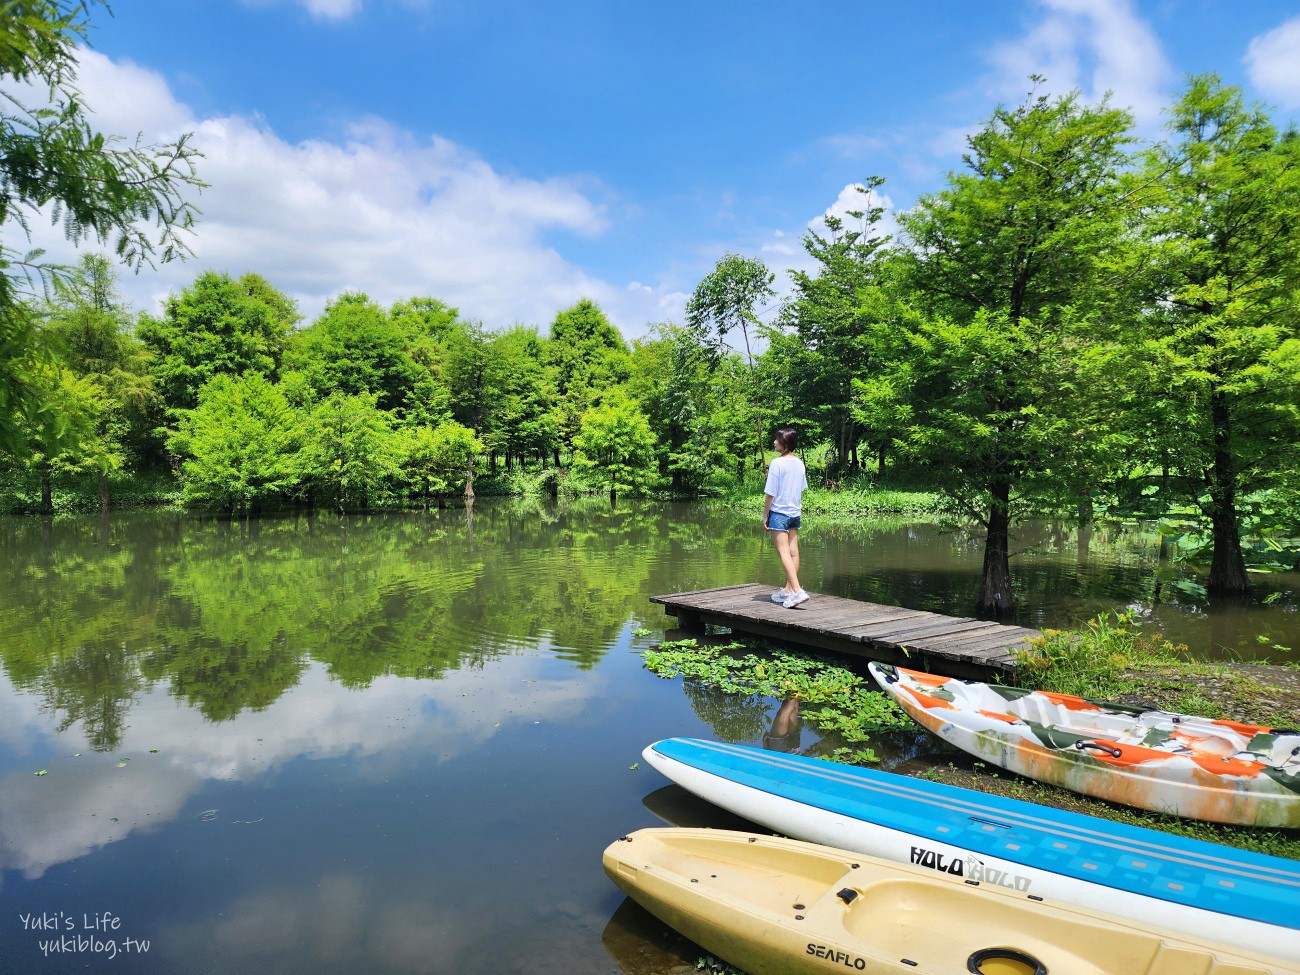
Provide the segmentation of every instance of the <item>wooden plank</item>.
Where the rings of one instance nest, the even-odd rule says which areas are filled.
[[[924,622],[919,620],[901,624],[895,630],[878,634],[875,639],[899,643],[909,643],[914,639],[940,638],[952,636],[975,629],[981,629],[985,627],[980,621],[951,619],[940,617],[936,621]]]
[[[989,624],[988,636],[1000,636],[1005,638],[1008,646],[1015,644],[1020,640],[1027,639],[1040,635],[1038,631],[1028,630],[1024,628],[997,624]],[[949,643],[959,643],[985,635],[977,631],[972,631],[966,634],[957,634],[950,638],[938,638],[927,642],[939,647]]]
[[[871,622],[857,626],[847,627],[842,631],[845,635],[862,642],[871,642],[874,638],[874,634],[880,632],[889,632],[893,629],[897,629],[899,624],[904,621],[930,617],[934,614],[917,611],[901,611],[896,615],[887,616]]]
[[[941,655],[957,655],[979,650],[1004,650],[1010,653],[1017,645],[1015,641],[1009,641],[1002,637],[988,637],[981,640],[973,640],[965,642],[952,642],[936,647],[928,646],[923,643],[915,646],[909,644],[909,649]]]
[[[691,592],[654,596],[651,600],[664,606],[666,612],[690,623],[729,627],[734,633],[759,635],[784,643],[898,663],[929,666],[956,676],[982,677],[1014,671],[1015,658],[1011,651],[1037,635],[1039,631],[989,622],[820,594],[791,611],[769,600],[775,588],[754,582]]]
[[[651,602],[669,605],[688,605],[692,599],[709,594],[741,589],[759,588],[759,584],[753,583],[744,583],[682,593],[657,595],[649,597]]]
[[[689,605],[695,607],[701,607],[707,605],[718,605],[734,603],[742,604],[755,599],[762,590],[752,584],[742,587],[734,587],[698,594],[692,594],[691,598],[682,602],[682,605]]]
[[[996,624],[980,623],[976,621],[967,626],[953,629],[947,632],[941,631],[913,636],[910,640],[899,641],[913,646],[912,640],[927,647],[936,649],[949,644],[958,644],[986,637],[1004,636],[1003,627]]]

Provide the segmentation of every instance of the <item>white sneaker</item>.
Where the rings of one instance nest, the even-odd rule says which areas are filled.
[[[790,594],[786,589],[778,589],[770,597],[774,603],[783,604]]]
[[[792,593],[783,600],[782,604],[784,608],[789,609],[793,608],[807,601],[812,597],[804,590],[800,590]]]

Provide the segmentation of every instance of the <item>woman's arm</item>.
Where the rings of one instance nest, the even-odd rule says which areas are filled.
[[[769,513],[774,500],[774,496],[770,494],[765,494],[765,502],[763,512],[762,521],[763,529],[767,531]]]

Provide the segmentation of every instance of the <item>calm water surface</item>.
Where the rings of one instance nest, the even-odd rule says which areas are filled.
[[[601,873],[599,852],[619,834],[661,822],[731,824],[638,764],[642,746],[662,736],[690,735],[760,743],[778,702],[739,700],[649,676],[636,654],[662,636],[663,617],[645,598],[659,592],[779,578],[753,515],[679,505],[553,506],[480,502],[473,512],[220,521],[158,513],[0,523],[0,973],[663,973],[692,970],[699,953],[628,903]],[[1057,627],[1127,605],[1202,656],[1294,658],[1300,639],[1292,576],[1262,579],[1264,603],[1220,613],[1180,593],[1152,538],[1110,529],[1081,538],[1047,524],[1024,529],[1015,566],[1025,624]],[[817,527],[803,535],[806,585],[814,590],[965,615],[976,598],[980,544],[932,525],[882,521],[857,529]],[[875,742],[890,769],[949,759],[942,742],[915,733]],[[71,951],[43,953],[40,945],[68,932],[24,929],[23,916],[74,927]],[[811,753],[833,746],[804,730],[785,743]],[[149,943],[125,955],[126,939]]]

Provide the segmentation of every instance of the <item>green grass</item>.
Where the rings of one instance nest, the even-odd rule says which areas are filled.
[[[937,492],[907,487],[893,487],[874,485],[867,477],[833,486],[811,486],[803,493],[802,504],[804,513],[833,517],[859,517],[885,513],[924,516],[939,515],[945,511],[945,497]],[[763,503],[763,483],[755,481],[740,485],[733,485],[706,503],[731,508],[761,510]]]
[[[1017,681],[1023,685],[1100,700],[1153,704],[1165,710],[1272,726],[1292,726],[1300,706],[1300,694],[1291,688],[1275,685],[1228,665],[1192,662],[1186,645],[1175,644],[1156,634],[1146,634],[1130,614],[1105,615],[1073,631],[1048,630],[1019,655]]]

